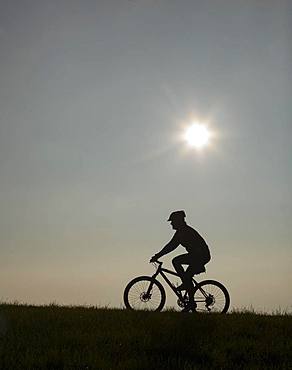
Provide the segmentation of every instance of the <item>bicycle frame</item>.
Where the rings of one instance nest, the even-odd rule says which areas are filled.
[[[184,301],[184,297],[180,291],[178,291],[166,275],[166,273],[169,274],[173,275],[180,278],[180,276],[175,272],[171,270],[162,267],[162,262],[157,261],[156,263],[159,265],[157,268],[156,272],[152,275],[152,279],[154,279],[159,275],[162,277],[174,293],[179,299],[180,301]],[[206,299],[208,295],[203,289],[202,289],[194,278],[192,278],[192,280],[196,287],[199,286],[198,288]],[[152,288],[152,284],[150,284],[146,294],[149,294]],[[200,301],[195,301],[198,302]]]

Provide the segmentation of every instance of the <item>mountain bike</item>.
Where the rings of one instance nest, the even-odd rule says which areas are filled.
[[[151,276],[140,276],[135,278],[128,283],[124,291],[124,301],[126,308],[134,310],[140,310],[161,311],[165,305],[166,299],[166,293],[162,283],[155,278],[158,276],[162,277],[177,297],[177,303],[179,307],[184,308],[188,305],[189,299],[187,291],[183,292],[177,289],[175,285],[170,281],[166,274],[170,274],[179,277],[177,273],[171,270],[162,267],[163,262],[157,261],[153,263],[157,271]],[[196,307],[196,312],[209,312],[226,313],[230,304],[230,297],[228,291],[220,282],[213,280],[206,280],[198,282],[192,277],[192,281],[194,285],[194,299]]]

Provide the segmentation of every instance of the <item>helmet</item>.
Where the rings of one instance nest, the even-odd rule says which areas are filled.
[[[178,211],[175,211],[171,213],[167,221],[177,220],[181,220],[183,221],[186,216],[185,212],[182,210]]]

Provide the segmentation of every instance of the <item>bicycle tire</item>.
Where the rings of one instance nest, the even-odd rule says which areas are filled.
[[[155,311],[161,311],[165,304],[166,298],[166,294],[164,289],[162,285],[159,281],[154,278],[147,276],[139,276],[130,281],[127,285],[124,291],[123,297],[125,305],[127,309],[136,310],[142,309],[146,310]],[[152,283],[152,292],[149,297],[145,297],[147,291],[149,287],[148,283]],[[151,306],[151,301],[153,294],[158,295],[158,299],[153,301]],[[153,292],[153,287],[156,289]]]
[[[230,304],[230,298],[229,294],[227,290],[222,283],[214,280],[204,280],[199,283],[195,288],[194,293],[194,298],[197,305],[197,311],[206,312],[210,312],[225,313],[228,311]],[[208,294],[208,298],[204,297],[204,296],[200,289],[201,289]],[[207,303],[209,299],[209,304]]]

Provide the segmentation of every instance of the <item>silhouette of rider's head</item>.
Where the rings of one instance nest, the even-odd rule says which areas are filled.
[[[171,223],[172,228],[175,230],[177,230],[185,226],[186,224],[185,219],[186,215],[184,211],[182,210],[180,211],[175,211],[171,213],[167,221],[170,221]]]

